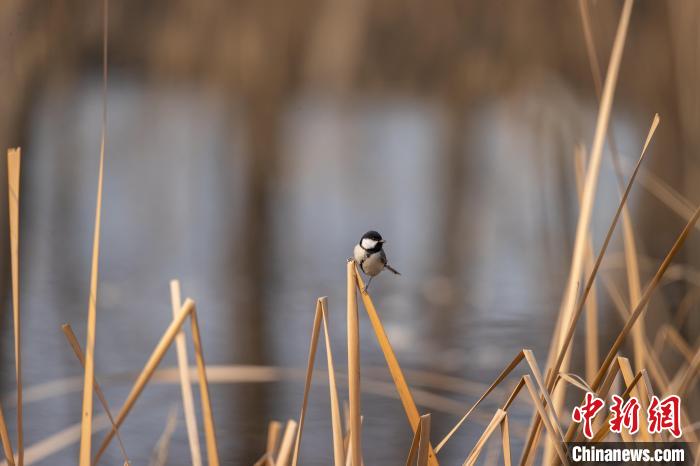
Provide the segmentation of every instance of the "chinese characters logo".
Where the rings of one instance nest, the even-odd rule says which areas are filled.
[[[680,426],[680,398],[676,395],[671,395],[661,400],[656,396],[652,396],[650,405],[646,412],[647,427],[650,434],[660,433],[667,431],[676,438],[680,438],[682,434]],[[613,394],[612,403],[609,408],[611,415],[609,422],[610,431],[614,433],[621,433],[623,428],[632,435],[639,431],[641,405],[637,397],[630,397],[626,402],[619,396]],[[605,401],[589,392],[585,397],[583,404],[574,408],[572,418],[574,422],[583,424],[583,433],[586,438],[593,439],[593,418],[605,407]]]

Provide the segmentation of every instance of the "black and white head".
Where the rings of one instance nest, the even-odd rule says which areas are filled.
[[[382,250],[383,245],[385,241],[377,231],[372,230],[365,233],[362,237],[359,243],[361,247],[365,250],[370,253],[374,253]]]

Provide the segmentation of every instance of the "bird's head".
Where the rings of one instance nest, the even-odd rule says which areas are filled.
[[[377,231],[372,230],[365,233],[360,240],[360,244],[362,248],[370,252],[375,252],[381,250],[385,241]]]

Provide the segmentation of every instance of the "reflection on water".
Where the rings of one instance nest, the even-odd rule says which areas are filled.
[[[387,251],[402,277],[381,276],[373,282],[373,295],[399,358],[406,368],[425,369],[487,384],[522,347],[532,348],[540,359],[545,355],[568,259],[565,213],[574,201],[561,178],[570,170],[557,162],[561,148],[530,135],[531,101],[498,103],[483,108],[483,119],[464,128],[469,160],[464,201],[462,271],[455,277],[436,277],[441,221],[441,171],[445,125],[440,109],[422,101],[405,98],[343,103],[312,96],[300,97],[285,113],[282,138],[283,175],[275,189],[273,244],[237,245],[246,186],[244,176],[246,141],[236,106],[215,95],[181,87],[155,87],[117,76],[110,84],[108,150],[104,196],[96,361],[98,374],[139,370],[171,317],[167,288],[170,278],[181,278],[184,294],[197,299],[207,359],[209,364],[243,364],[231,332],[248,311],[232,309],[237,287],[226,251],[231,247],[257,247],[261,259],[275,264],[268,280],[266,313],[269,365],[303,367],[316,296],[329,295],[335,356],[341,369],[345,358],[344,332],[345,260],[358,236],[371,227],[380,230],[388,240]],[[49,90],[37,100],[27,137],[22,178],[22,270],[25,385],[32,385],[81,373],[60,331],[60,323],[70,321],[82,342],[84,335],[99,142],[99,81],[88,78],[74,87]],[[303,385],[287,382],[264,386],[215,384],[212,391],[223,464],[245,464],[263,449],[267,420],[297,417]],[[367,393],[364,397],[366,464],[394,464],[408,449],[410,434],[398,401]],[[164,426],[169,407],[179,401],[178,385],[149,386],[121,432],[134,464],[145,464]],[[72,394],[26,406],[26,437],[29,445],[79,420],[81,395]],[[331,455],[327,392],[323,384],[313,391],[302,454],[305,464],[323,464]],[[15,381],[8,315],[3,326],[2,389],[7,394]],[[443,456],[446,465],[463,460],[466,445],[481,433],[473,424],[459,433]],[[384,363],[366,320],[362,321],[363,365],[378,366]],[[174,435],[169,465],[188,464],[186,433],[181,421]],[[437,289],[457,295],[456,305],[447,312],[436,311],[430,295]],[[453,414],[434,414],[433,436],[443,435],[458,418]],[[126,398],[127,384],[105,386],[110,403],[116,407]],[[41,464],[72,465],[77,454],[76,445]],[[476,394],[447,394],[466,408]],[[117,464],[120,456],[116,447],[107,452],[105,464]],[[251,417],[248,400],[263,395]],[[554,125],[555,139],[566,139],[565,130]],[[174,355],[169,353],[164,365],[174,365]],[[495,409],[498,398],[484,412]]]

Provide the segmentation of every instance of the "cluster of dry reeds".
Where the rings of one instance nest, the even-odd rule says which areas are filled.
[[[281,446],[277,447],[279,423],[270,424],[267,449],[258,464],[289,465],[290,447],[294,444],[291,465],[297,464],[320,325],[324,325],[327,352],[333,438],[334,465],[362,465],[361,431],[359,341],[356,294],[358,289],[414,435],[405,465],[437,465],[439,452],[479,406],[524,360],[528,373],[523,375],[495,413],[472,449],[465,452],[465,465],[475,464],[494,431],[500,427],[503,459],[505,465],[511,465],[511,433],[509,429],[509,409],[524,387],[534,407],[531,424],[524,441],[520,464],[531,465],[540,457],[543,464],[558,462],[569,464],[565,442],[586,441],[579,431],[579,425],[565,415],[564,397],[567,385],[584,392],[592,392],[605,399],[610,398],[615,383],[621,380],[624,400],[633,395],[639,399],[645,413],[654,394],[665,396],[675,394],[683,397],[691,392],[700,364],[700,350],[684,339],[678,331],[698,293],[692,292],[684,299],[676,318],[676,326],[665,325],[659,329],[651,346],[644,325],[644,314],[652,296],[700,216],[700,208],[695,208],[679,194],[649,173],[641,178],[645,187],[687,222],[647,285],[642,287],[635,239],[626,202],[660,120],[658,114],[654,117],[639,158],[625,187],[614,138],[608,131],[615,87],[633,1],[625,0],[605,78],[601,78],[585,2],[579,2],[591,67],[600,101],[600,108],[593,142],[588,158],[584,146],[577,147],[575,161],[581,208],[578,221],[569,277],[544,375],[530,350],[522,349],[442,440],[433,448],[430,438],[430,413],[420,415],[375,308],[353,263],[348,264],[348,294],[347,301],[349,409],[344,429],[340,419],[333,363],[327,331],[325,298],[319,298],[313,329],[305,389],[299,422],[289,421]],[[598,254],[594,254],[590,231],[590,221],[606,138],[610,146],[620,188],[620,201]],[[599,356],[598,310],[595,298],[589,298],[597,279],[603,284],[623,322],[623,326],[601,363]],[[616,227],[621,218],[629,298],[627,302],[610,279],[598,273]],[[632,442],[676,440],[664,435],[648,433],[643,415],[639,434],[633,437],[623,432],[617,435],[610,433],[608,419],[598,419],[592,442],[619,438]],[[568,372],[574,334],[584,312],[586,316],[585,335],[585,378]],[[667,341],[686,361],[675,374],[669,374],[659,361]],[[681,408],[684,441],[697,442],[695,428],[686,410]],[[629,336],[633,344],[633,362],[619,353]],[[700,457],[700,451],[692,452],[696,462]],[[293,443],[291,431],[297,430]]]
[[[566,441],[583,440],[578,425],[566,417],[565,390],[569,386],[582,392],[593,392],[602,398],[610,397],[617,380],[623,384],[623,398],[636,395],[645,410],[653,394],[686,396],[693,389],[700,362],[700,349],[685,339],[678,330],[699,293],[691,292],[680,307],[675,325],[660,327],[651,346],[644,325],[644,315],[651,298],[700,216],[700,208],[694,208],[678,194],[648,173],[641,178],[645,187],[688,221],[646,287],[641,285],[639,260],[626,202],[660,120],[655,115],[634,170],[625,184],[612,135],[608,133],[614,92],[633,1],[625,1],[604,81],[596,58],[585,2],[580,2],[585,36],[601,106],[590,153],[583,146],[577,147],[575,162],[581,204],[569,277],[544,373],[530,350],[522,349],[449,432],[435,445],[431,440],[431,414],[419,411],[375,306],[353,261],[347,263],[347,338],[348,350],[346,415],[341,419],[341,404],[328,327],[328,304],[325,298],[318,299],[314,316],[299,420],[289,420],[284,428],[279,421],[270,422],[265,452],[256,464],[280,466],[298,465],[319,339],[323,330],[330,400],[334,466],[362,465],[362,433],[360,335],[357,296],[358,292],[384,357],[396,391],[414,435],[404,463],[435,466],[444,447],[488,396],[493,396],[518,367],[526,369],[488,422],[476,444],[464,452],[464,464],[475,465],[494,432],[500,428],[503,463],[512,464],[509,410],[519,395],[524,392],[534,408],[519,463],[529,466],[540,457],[543,463],[568,463]],[[136,379],[123,406],[114,417],[95,375],[94,355],[103,169],[107,113],[103,113],[102,137],[85,352],[68,323],[62,329],[84,371],[82,422],[28,448],[24,448],[19,291],[19,215],[20,149],[8,150],[8,177],[13,311],[17,396],[17,446],[15,455],[7,428],[7,422],[0,406],[0,433],[6,466],[22,466],[43,459],[75,441],[80,441],[80,466],[96,465],[110,442],[116,437],[126,465],[130,458],[118,432],[169,348],[175,343],[185,418],[192,462],[196,466],[203,464],[191,379],[199,382],[207,461],[211,466],[220,464],[207,378],[213,372],[205,366],[196,308],[191,298],[182,302],[179,282],[171,282],[172,320]],[[595,255],[590,232],[590,223],[605,141],[611,146],[620,188],[619,204],[600,249]],[[601,362],[599,351],[597,302],[589,296],[598,282],[604,284],[624,325]],[[629,296],[625,299],[612,282],[598,272],[620,218]],[[574,334],[585,313],[585,377],[568,372]],[[668,342],[686,361],[675,374],[668,374],[659,357]],[[164,464],[176,417],[172,412],[154,455],[154,464]],[[189,319],[197,369],[191,372],[183,326]],[[668,438],[660,434],[649,434],[643,425],[637,437],[621,434],[626,441],[664,441]],[[686,410],[682,410],[683,440],[697,442],[697,436]],[[618,437],[609,432],[609,424],[602,419],[597,422],[593,441]],[[109,430],[96,451],[91,447],[92,434],[104,428]],[[633,362],[620,354],[629,336],[633,344]],[[97,395],[106,415],[93,417],[93,394]],[[105,8],[104,41],[104,82],[106,87],[107,14]]]

